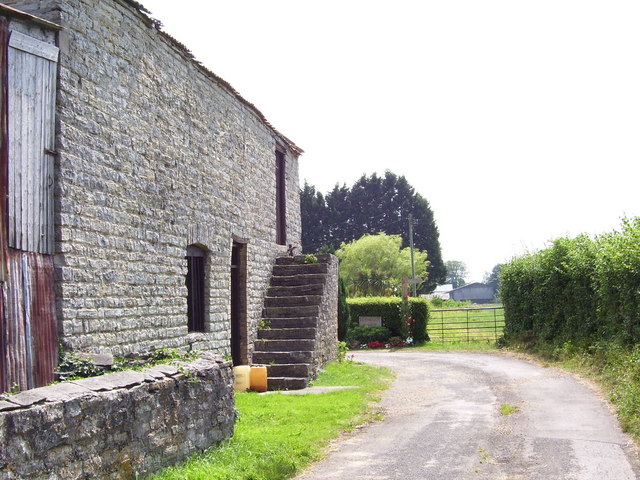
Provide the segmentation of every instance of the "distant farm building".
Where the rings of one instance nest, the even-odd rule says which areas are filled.
[[[470,301],[474,303],[489,303],[494,300],[496,291],[494,286],[490,286],[482,283],[472,283],[458,288],[454,289],[449,292],[449,298],[458,301]]]
[[[443,300],[448,300],[450,297],[450,293],[453,289],[453,284],[446,284],[437,286],[435,290],[430,294],[426,297],[431,300],[434,298],[440,298]]]

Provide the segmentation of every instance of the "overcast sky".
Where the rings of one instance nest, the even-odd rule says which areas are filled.
[[[555,237],[582,233],[599,234],[619,228],[621,216],[640,216],[640,3],[636,0],[417,0],[413,1],[339,0],[308,1],[304,0],[141,0],[167,32],[186,45],[210,69],[233,85],[246,99],[255,104],[276,128],[305,150],[300,162],[301,183],[306,180],[325,194],[337,183],[350,185],[363,174],[388,170],[405,177],[430,203],[437,222],[444,260],[464,260],[470,270],[469,281],[479,281],[494,265],[522,253],[542,248]]]

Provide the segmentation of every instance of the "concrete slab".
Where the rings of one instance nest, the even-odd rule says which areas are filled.
[[[23,407],[15,403],[9,402],[8,401],[0,400],[0,412],[4,411],[15,410]]]
[[[55,384],[30,390],[29,392],[44,396],[47,402],[53,402],[67,400],[71,398],[90,393],[92,391],[85,387],[71,383],[58,383],[60,384]]]
[[[72,383],[89,389],[95,391],[107,391],[121,388],[125,388],[144,383],[145,381],[145,374],[137,371],[124,371],[73,381]]]
[[[10,402],[20,405],[22,407],[28,407],[40,403],[44,403],[46,400],[46,394],[40,391],[42,389],[34,389],[32,390],[27,390],[11,396]]]

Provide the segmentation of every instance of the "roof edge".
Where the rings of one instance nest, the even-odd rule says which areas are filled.
[[[256,115],[262,123],[274,133],[278,137],[297,155],[304,153],[304,150],[296,145],[295,143],[280,132],[270,123],[262,112],[252,103],[246,99],[228,82],[210,70],[197,60],[191,51],[183,44],[169,34],[162,30],[162,22],[152,17],[152,13],[141,4],[134,0],[114,0],[122,4],[125,4],[134,9],[143,16],[144,20],[159,32],[159,34],[175,48],[188,58],[198,69],[208,77],[226,90]]]
[[[55,23],[25,12],[14,8],[4,4],[0,3],[0,14],[14,18],[18,19],[32,22],[37,24],[43,27],[53,30],[62,30],[61,26]]]

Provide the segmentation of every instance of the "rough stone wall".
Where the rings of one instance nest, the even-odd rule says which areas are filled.
[[[57,309],[62,340],[68,348],[99,353],[110,352],[118,355],[160,347],[210,349],[228,355],[230,330],[230,262],[233,236],[248,239],[247,251],[248,273],[247,297],[249,345],[255,337],[263,298],[275,257],[287,250],[275,242],[276,143],[285,144],[286,168],[288,243],[300,243],[300,221],[297,153],[253,110],[226,86],[216,80],[156,28],[145,15],[124,2],[113,0],[60,0],[32,1],[8,0],[8,4],[63,25],[59,34],[60,60],[57,109],[56,214],[56,255]],[[197,242],[209,252],[207,262],[206,333],[188,333],[185,248]]]
[[[318,255],[319,262],[326,262],[328,270],[325,281],[323,294],[318,319],[316,335],[316,348],[314,362],[314,377],[318,374],[320,369],[329,362],[337,358],[338,328],[338,274],[339,262],[338,258],[333,255],[327,254]]]
[[[56,42],[56,32],[50,29],[44,28],[35,23],[20,19],[10,18],[9,23],[9,31],[18,31],[46,43],[55,44]]]
[[[231,363],[204,353],[201,359],[182,367],[163,365],[140,371],[121,372],[29,390],[0,401],[0,480],[23,479],[74,480],[79,479],[132,479],[136,473],[143,475],[182,460],[195,451],[205,449],[233,435],[235,417]]]

